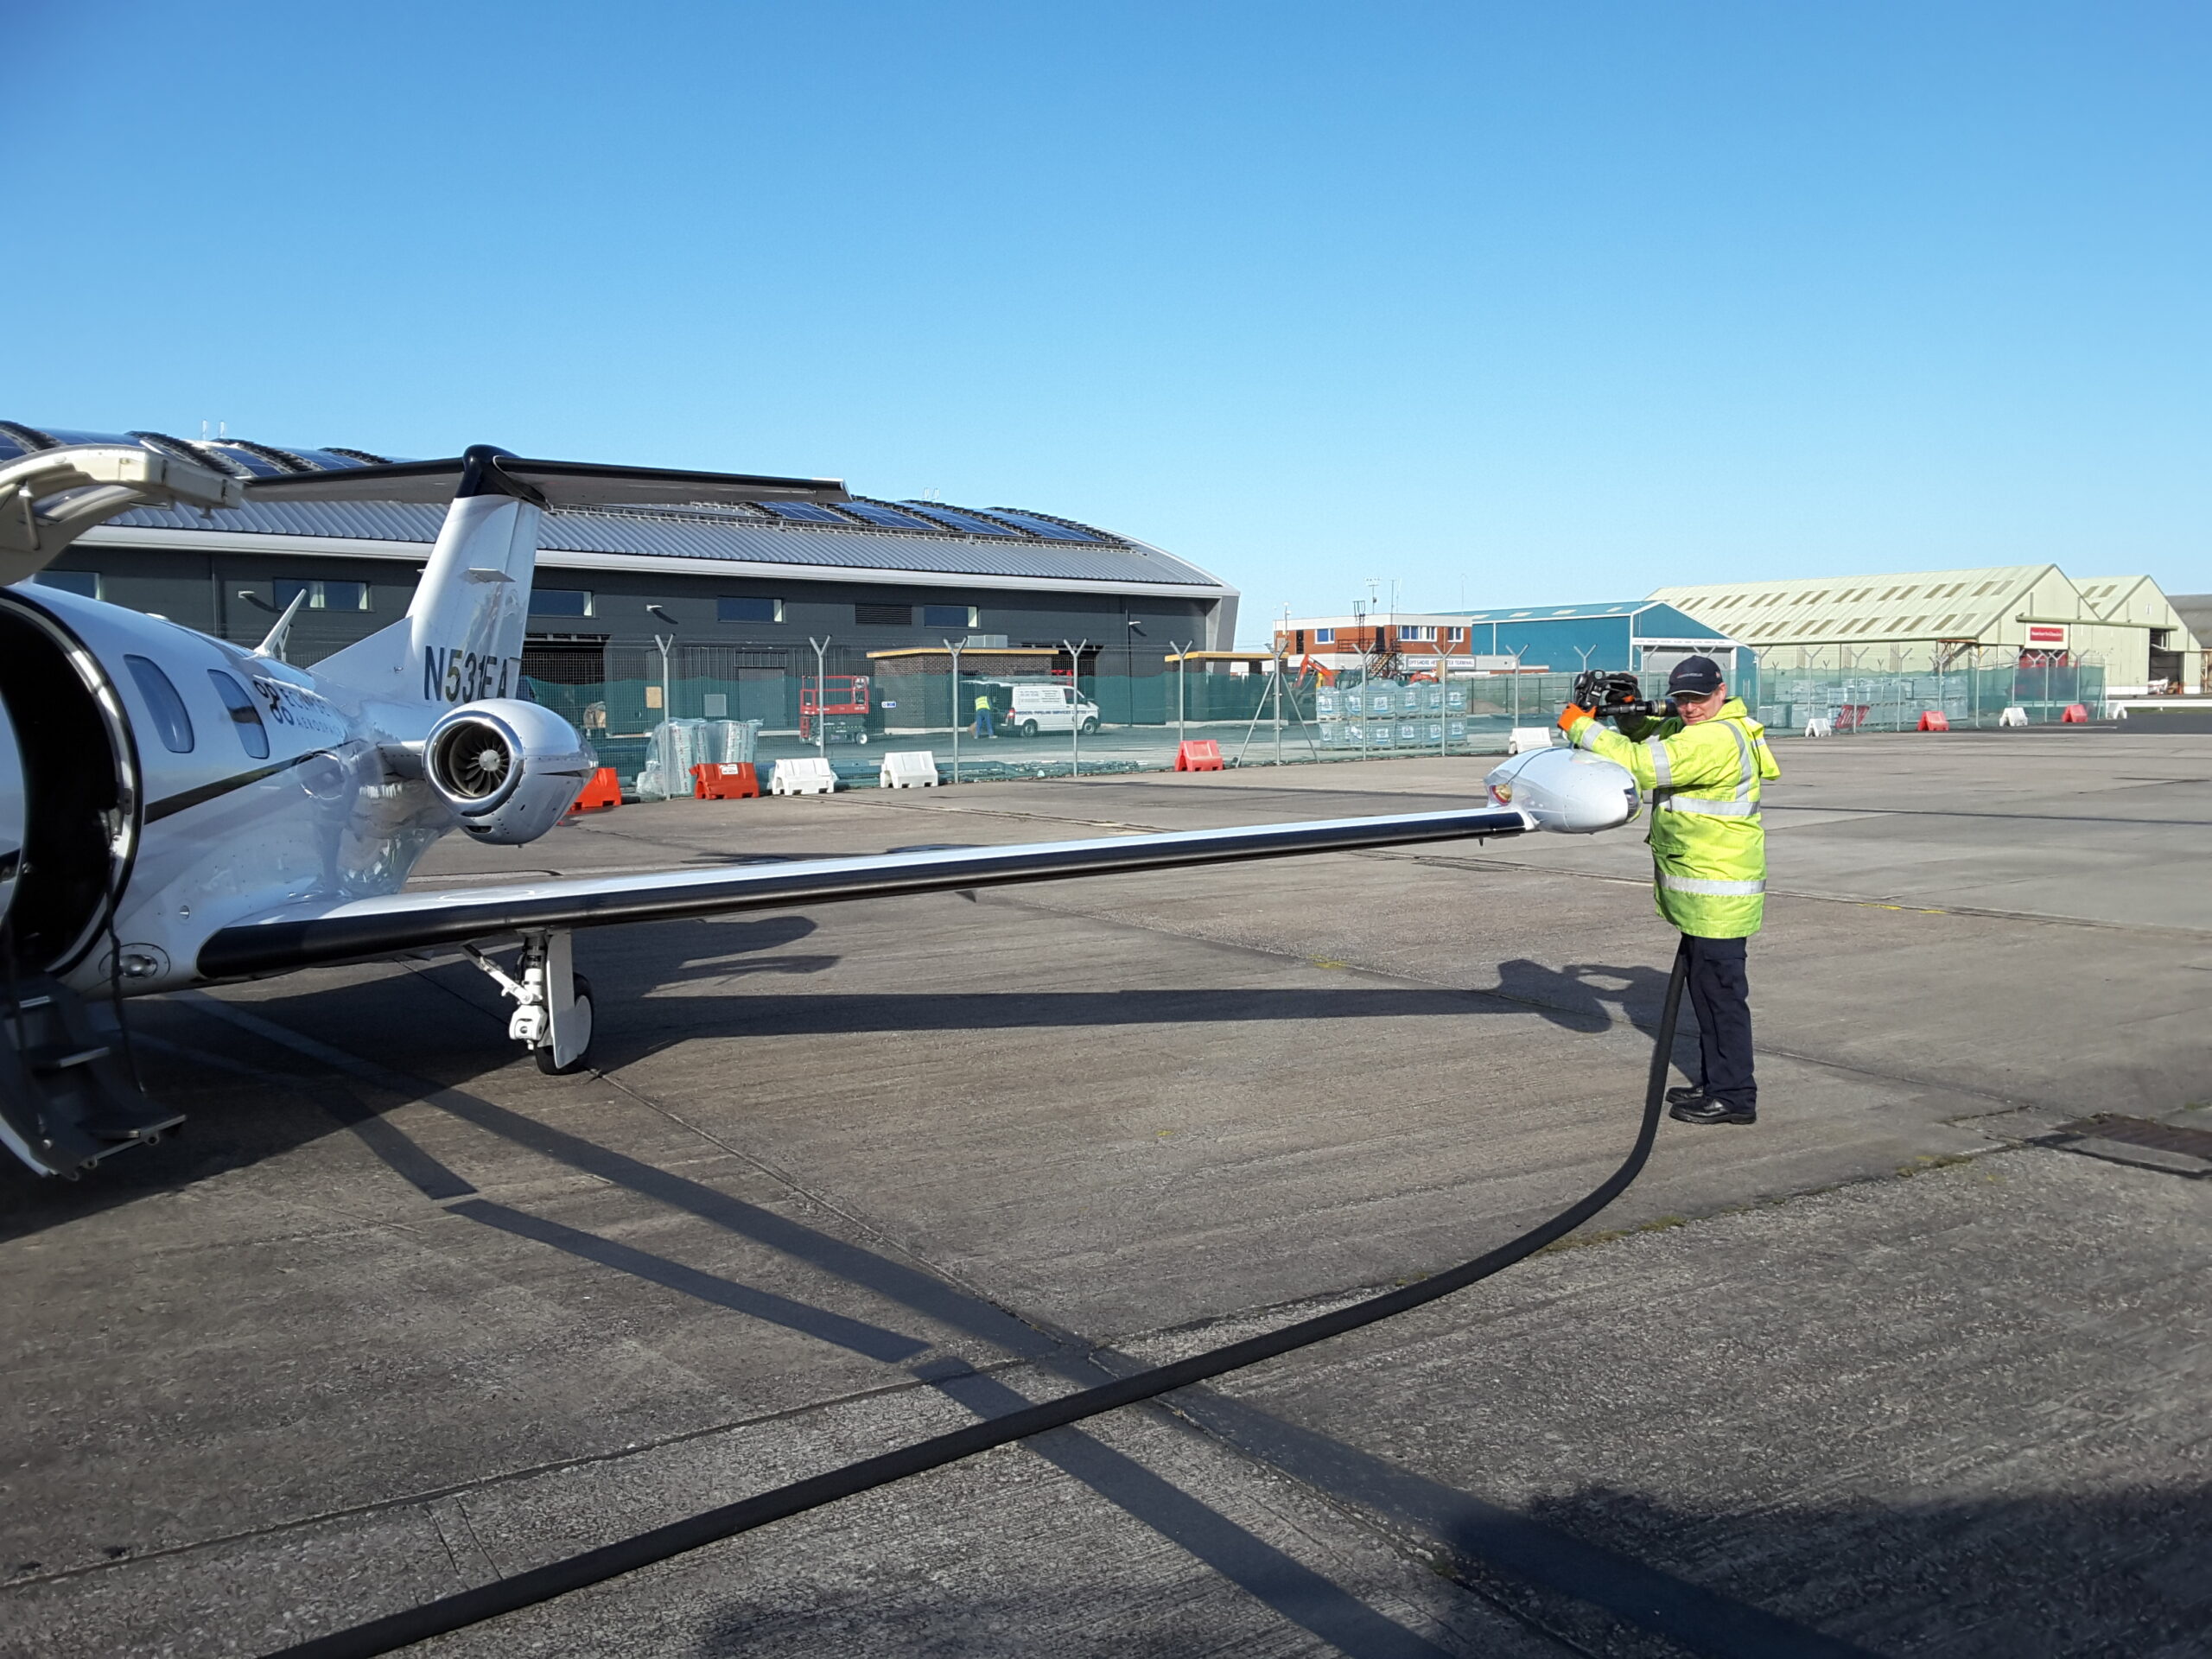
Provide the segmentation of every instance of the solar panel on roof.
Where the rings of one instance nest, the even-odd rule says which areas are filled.
[[[57,429],[36,429],[60,445],[97,444],[106,445],[135,446],[135,441],[127,435]]]
[[[818,505],[801,502],[772,501],[758,504],[780,518],[795,521],[842,525],[845,522],[838,515]]]
[[[228,443],[210,443],[205,448],[231,461],[255,477],[274,478],[289,475],[287,469],[242,446]]]
[[[350,469],[366,464],[360,460],[340,451],[288,445],[273,446],[318,469],[328,471]]]
[[[926,517],[951,527],[973,534],[1012,538],[1016,532],[970,514],[931,504],[906,503],[915,507]]]
[[[844,511],[869,523],[884,528],[930,530],[937,527],[915,516],[870,502],[849,500],[842,504]]]
[[[1078,542],[1096,542],[1099,538],[1068,526],[1014,510],[992,509],[995,516],[1045,539]]]

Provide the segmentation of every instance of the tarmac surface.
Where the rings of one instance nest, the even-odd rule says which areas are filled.
[[[600,1019],[591,1074],[544,1077],[508,1041],[495,988],[455,957],[318,972],[132,1005],[149,1088],[191,1115],[186,1135],[69,1185],[0,1175],[0,1289],[10,1408],[0,1421],[0,1654],[255,1655],[1452,1265],[1567,1206],[1626,1151],[1673,938],[1653,913],[1638,831],[1583,840],[1533,837],[842,906],[581,935]],[[427,1655],[2202,1655],[2212,1641],[2212,1077],[2203,1004],[2212,987],[2212,738],[2051,728],[1787,743],[1769,798],[1772,893],[1751,963],[1763,1096],[1756,1128],[1666,1127],[1647,1174],[1582,1237],[1428,1309],[1241,1374],[896,1484],[414,1650]],[[1465,803],[1490,760],[1375,762],[615,810],[514,850],[442,846],[423,885],[1408,810]]]

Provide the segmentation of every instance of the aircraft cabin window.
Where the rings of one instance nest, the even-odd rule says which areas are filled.
[[[269,758],[270,747],[265,727],[250,693],[232,675],[211,669],[207,674],[217,693],[228,709],[239,741],[250,757],[258,760]]]
[[[175,753],[189,753],[194,747],[194,729],[185,703],[170,680],[156,664],[143,656],[128,655],[124,658],[152,714],[156,730],[165,747]]]

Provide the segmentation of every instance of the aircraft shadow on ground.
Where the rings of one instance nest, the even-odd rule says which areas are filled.
[[[1478,1541],[1486,1562],[1503,1555],[1543,1586],[1645,1630],[1675,1634],[1696,1623],[1724,1623],[1765,1643],[1734,1650],[1781,1657],[1821,1653],[1811,1632],[1690,1581],[1407,1471],[1387,1460],[1203,1388],[1177,1396],[1182,1412],[1246,1452],[1340,1500],[1363,1503],[1459,1546]],[[431,1103],[484,1132],[744,1237],[884,1302],[1083,1387],[1135,1368],[1134,1363],[990,1302],[913,1265],[475,1096],[446,1088]],[[448,1213],[886,1363],[987,1419],[1020,1408],[1032,1398],[925,1337],[780,1294],[490,1200],[397,1127],[375,1118],[352,1125],[372,1154]],[[1292,1622],[1344,1652],[1395,1659],[1439,1659],[1446,1651],[1146,1465],[1078,1427],[1028,1440],[1027,1448]],[[740,1614],[705,1649],[721,1654],[744,1645],[747,1617]],[[401,1081],[365,1063],[359,1075],[382,1088]]]

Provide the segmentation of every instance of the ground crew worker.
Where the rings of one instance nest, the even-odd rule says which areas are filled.
[[[978,738],[994,738],[995,734],[989,696],[986,693],[978,693],[974,701],[974,713],[975,735]]]
[[[1698,1086],[1669,1090],[1670,1116],[1697,1124],[1752,1123],[1757,1101],[1746,969],[1746,940],[1762,926],[1765,868],[1764,834],[1759,814],[1762,781],[1780,776],[1759,723],[1727,692],[1718,664],[1697,654],[1681,660],[1669,678],[1675,717],[1620,716],[1618,731],[1608,729],[1590,710],[1570,705],[1558,721],[1573,745],[1628,767],[1651,805],[1648,842],[1655,860],[1655,899],[1661,916],[1681,931],[1688,962],[1688,987],[1700,1026],[1702,1078]]]

